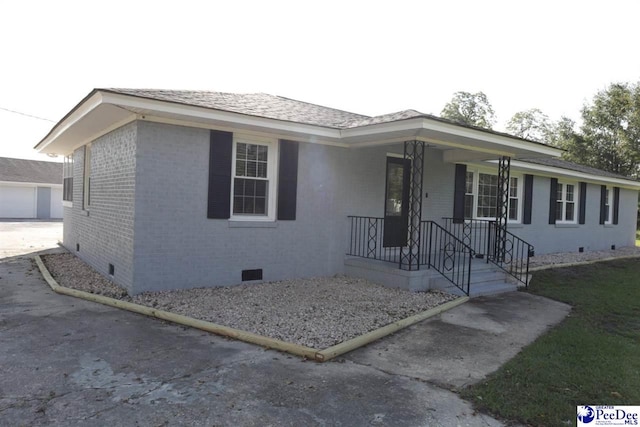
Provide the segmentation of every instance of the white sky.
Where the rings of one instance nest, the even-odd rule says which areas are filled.
[[[6,112],[5,108],[58,121],[95,87],[120,87],[209,90],[237,92],[265,92],[369,115],[377,115],[410,108],[437,115],[456,91],[484,91],[497,114],[499,131],[514,112],[538,107],[555,120],[563,114],[578,120],[581,105],[612,82],[640,82],[640,1],[574,1],[562,0],[508,1],[476,0],[394,1],[190,1],[33,1],[1,1],[0,12],[0,156],[45,159],[31,148],[47,134],[53,123]]]

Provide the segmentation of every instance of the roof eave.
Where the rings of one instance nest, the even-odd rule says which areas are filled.
[[[538,175],[553,177],[564,177],[577,179],[587,181],[594,183],[613,184],[622,187],[635,190],[640,190],[640,181],[629,179],[620,178],[596,175],[588,173],[557,167],[525,162],[516,160],[511,162],[511,167],[520,170],[537,172]]]
[[[352,128],[342,130],[342,140],[351,146],[360,147],[377,144],[379,140],[391,139],[392,135],[398,138],[414,138],[440,145],[446,148],[501,153],[515,157],[558,157],[562,155],[562,150],[538,142],[526,140],[495,132],[491,132],[421,116],[384,123],[375,124]]]
[[[144,120],[146,116],[162,119],[207,126],[213,128],[217,127],[260,131],[292,138],[297,137],[306,141],[315,142],[321,141],[341,145],[339,129],[288,121],[254,116],[204,107],[158,100],[99,89],[95,89],[59,121],[50,131],[34,148],[41,152],[68,154],[74,148],[85,144],[111,130],[136,119]],[[88,129],[83,132],[78,131],[73,143],[69,141],[70,130],[79,128],[83,125],[88,128],[87,122],[98,117],[103,120],[102,125]],[[99,113],[110,107],[109,113],[115,118],[108,123]]]

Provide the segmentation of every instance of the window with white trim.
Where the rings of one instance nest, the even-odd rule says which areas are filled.
[[[576,209],[578,196],[577,197],[576,185],[572,183],[558,182],[557,186],[556,207],[556,223],[577,223],[577,213]]]
[[[277,146],[275,142],[256,140],[240,137],[234,140],[233,150],[232,191],[232,217],[236,219],[273,219],[275,214],[275,163]]]
[[[464,218],[469,219],[473,218],[473,213],[475,204],[474,185],[474,173],[471,171],[467,171],[466,174],[465,193]]]
[[[510,177],[509,193],[508,216],[508,220],[513,221],[519,221],[520,203],[520,193],[519,178],[515,176]]]
[[[498,183],[498,177],[499,176],[485,173],[478,173],[477,199],[476,218],[496,218],[497,207]]]
[[[607,224],[612,224],[612,220],[613,216],[612,212],[613,204],[613,189],[610,187],[606,187],[606,193],[604,203],[605,201],[605,219],[604,223]]]
[[[86,144],[84,151],[84,164],[83,187],[83,209],[87,209],[90,205],[91,198],[90,197],[91,165],[91,144]]]
[[[498,175],[477,170],[473,171],[468,170],[466,178],[465,207],[465,219],[495,219],[497,211],[498,187]],[[521,213],[522,209],[520,201],[522,197],[522,181],[519,176],[510,176],[508,194],[509,194],[508,217],[509,222],[517,223],[521,221]]]
[[[73,200],[73,154],[64,157],[63,170],[63,201],[67,201],[72,202]]]

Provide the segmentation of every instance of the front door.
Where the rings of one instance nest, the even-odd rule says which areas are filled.
[[[406,246],[407,242],[410,175],[411,161],[407,159],[391,157],[387,157],[384,225],[383,242],[383,247],[399,247]]]

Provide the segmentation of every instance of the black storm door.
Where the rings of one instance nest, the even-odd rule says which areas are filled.
[[[387,157],[386,172],[385,206],[383,244],[384,247],[399,247],[406,246],[408,233],[408,217],[411,161],[401,158]]]

